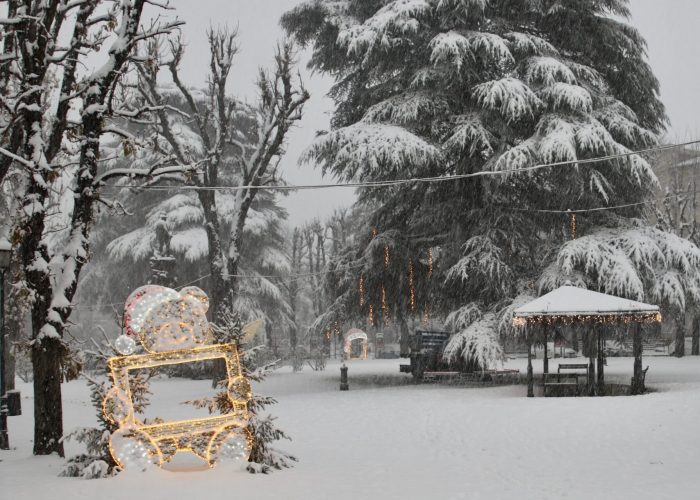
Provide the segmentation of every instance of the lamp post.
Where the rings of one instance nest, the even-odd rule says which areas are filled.
[[[0,241],[0,359],[1,363],[0,372],[0,449],[9,450],[9,440],[7,426],[7,419],[8,411],[6,393],[6,382],[5,378],[6,360],[5,356],[4,305],[4,284],[5,272],[10,266],[11,246],[8,240],[3,237]]]

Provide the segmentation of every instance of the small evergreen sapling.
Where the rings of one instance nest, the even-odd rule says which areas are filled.
[[[119,471],[118,466],[110,454],[109,445],[110,434],[116,430],[117,426],[105,418],[103,411],[103,403],[104,397],[110,386],[108,380],[99,380],[83,373],[89,387],[91,402],[96,411],[98,427],[86,427],[76,428],[65,436],[62,440],[72,440],[85,445],[86,451],[69,458],[60,475],[66,477],[80,477],[84,479],[95,479],[113,476]],[[129,376],[130,389],[135,413],[142,413],[149,402],[149,383],[150,373],[145,371],[135,371]],[[101,346],[94,342],[97,350],[88,354],[99,360],[99,364],[107,371],[106,361],[111,357],[120,355],[114,346],[105,336],[105,340]]]
[[[289,436],[275,425],[275,418],[270,415],[263,415],[264,408],[278,402],[273,398],[254,394],[248,406],[250,417],[248,425],[248,430],[252,438],[252,448],[247,469],[250,473],[268,473],[274,469],[279,470],[292,467],[297,458],[285,452],[272,447],[272,443],[281,439],[292,440]],[[213,331],[217,343],[241,343],[244,335],[240,318],[237,314],[226,311],[221,316],[222,320],[219,325],[213,325]],[[258,353],[264,346],[242,348],[239,352],[242,371],[249,380],[259,382],[263,380],[266,375],[275,363],[262,364],[258,363]],[[206,398],[188,402],[192,405],[201,408],[207,408],[209,412],[230,413],[234,411],[230,400],[227,395],[227,379],[217,381],[217,386],[222,390],[212,398]]]

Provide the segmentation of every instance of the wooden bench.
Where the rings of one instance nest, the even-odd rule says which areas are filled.
[[[588,364],[582,363],[563,363],[558,366],[557,373],[550,373],[544,374],[543,380],[544,396],[548,397],[548,388],[550,395],[553,389],[566,389],[568,390],[573,389],[575,394],[579,395],[579,376],[585,376],[588,380]],[[571,373],[567,373],[566,370],[584,370],[586,373],[581,373],[575,372]],[[554,381],[549,379],[556,377]],[[561,373],[563,369],[565,372]]]
[[[586,375],[588,375],[589,365],[586,363],[562,363],[558,365],[557,375],[562,375],[561,370],[584,370]]]

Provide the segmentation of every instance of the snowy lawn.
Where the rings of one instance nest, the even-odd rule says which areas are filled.
[[[21,385],[24,415],[9,418],[12,451],[0,452],[0,490],[4,499],[208,499],[463,499],[696,499],[700,493],[700,434],[697,430],[700,413],[700,358],[645,358],[650,367],[646,383],[657,391],[641,397],[591,398],[525,398],[526,386],[478,388],[432,385],[413,386],[408,375],[397,373],[401,360],[350,361],[349,366],[350,392],[338,391],[338,362],[331,362],[325,372],[292,373],[285,367],[255,389],[280,400],[271,410],[295,441],[281,444],[301,459],[294,469],[256,476],[225,466],[197,472],[171,472],[158,469],[144,473],[128,472],[107,480],[57,478],[63,462],[57,457],[31,457],[32,421],[31,386]],[[79,381],[64,385],[65,430],[95,423],[85,384]],[[176,403],[207,386],[206,381],[158,380],[151,387],[158,396],[156,407],[178,408]],[[606,374],[611,380],[630,381],[632,358],[611,358]],[[525,360],[511,360],[507,366],[524,370]],[[541,359],[535,361],[535,373],[541,372]],[[77,451],[76,445],[68,445],[67,454]]]

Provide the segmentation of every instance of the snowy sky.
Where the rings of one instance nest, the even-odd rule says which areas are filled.
[[[700,137],[700,97],[697,92],[700,79],[700,32],[696,23],[700,16],[700,2],[696,0],[631,0],[632,22],[647,40],[651,64],[662,85],[662,96],[672,123],[669,132],[669,141],[684,140]],[[226,24],[239,27],[240,52],[233,73],[231,93],[252,101],[255,97],[254,83],[259,66],[270,67],[275,44],[284,35],[278,22],[281,15],[302,0],[171,0],[171,4],[177,9],[178,16],[186,21],[183,31],[188,45],[188,52],[183,64],[184,77],[193,85],[203,84],[207,69],[208,60],[205,31],[210,24],[214,26]],[[312,75],[305,69],[308,53],[300,53],[302,76],[312,97],[306,108],[304,119],[291,135],[283,166],[288,181],[293,184],[317,183],[322,180],[320,172],[309,166],[298,166],[297,161],[302,151],[313,139],[317,130],[327,129],[333,104],[326,96],[332,81],[320,75]],[[315,217],[324,217],[336,207],[350,205],[354,198],[353,190],[345,188],[301,192],[289,195],[283,203],[289,211],[291,223],[296,225]]]

